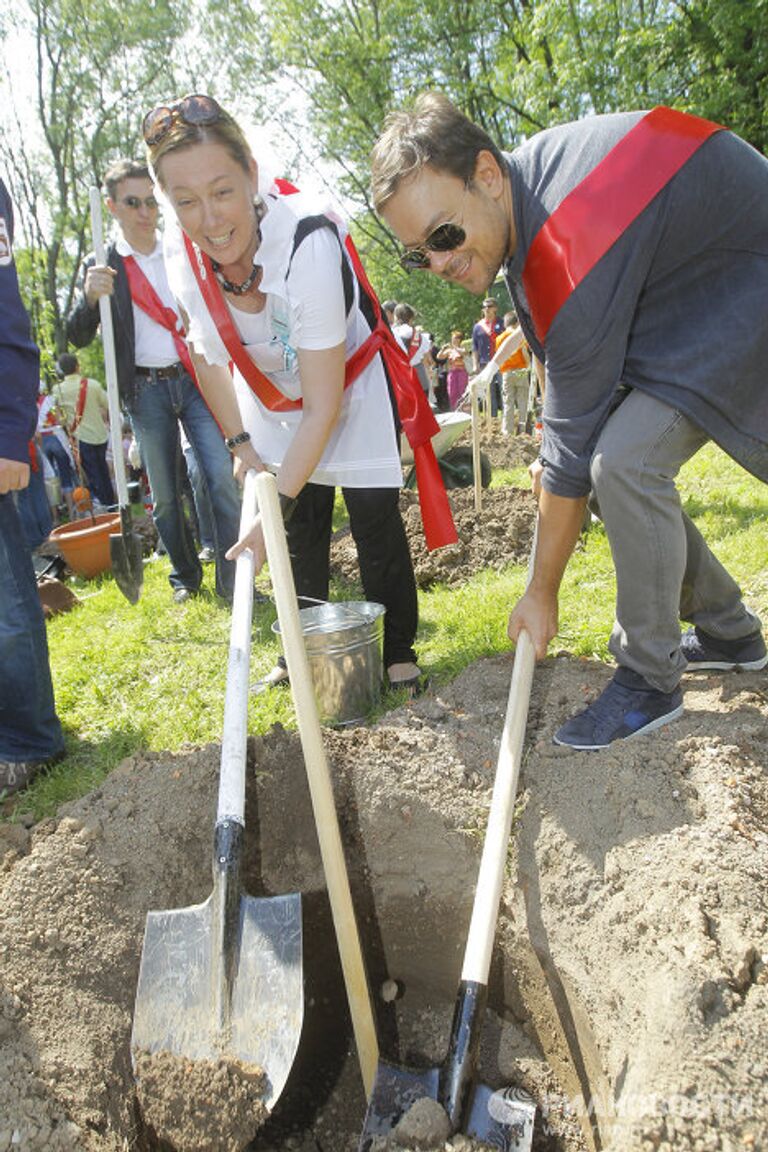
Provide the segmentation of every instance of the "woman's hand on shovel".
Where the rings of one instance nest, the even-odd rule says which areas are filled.
[[[257,515],[247,530],[225,554],[227,560],[236,560],[241,553],[248,549],[252,550],[254,558],[254,576],[260,572],[266,561],[266,551],[260,514]]]

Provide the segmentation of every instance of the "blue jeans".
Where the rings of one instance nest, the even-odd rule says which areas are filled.
[[[16,503],[27,547],[31,551],[39,547],[48,537],[53,526],[51,508],[48,500],[41,464],[37,471],[31,469],[29,485],[16,493]]]
[[[106,458],[107,448],[107,443],[97,444],[89,444],[79,440],[79,447],[81,463],[92,496],[96,498],[105,508],[114,508],[117,503],[111,476]]]
[[[41,446],[44,453],[60,480],[62,493],[71,492],[76,485],[76,479],[73,467],[66,449],[55,434],[43,435]]]
[[[47,644],[46,628],[30,554],[26,545],[17,509],[12,494],[0,495],[0,760],[19,762],[50,759],[64,750],[64,739],[55,708]]]
[[[215,543],[213,523],[213,514],[209,498],[203,484],[202,475],[193,449],[190,444],[187,448],[183,449],[190,483],[193,495],[194,507],[197,520],[198,537],[201,547],[208,548],[215,550]]]
[[[224,559],[224,554],[239,536],[240,496],[233,474],[231,458],[218,427],[195,383],[186,373],[180,371],[179,376],[161,379],[154,376],[136,375],[134,394],[129,411],[152,492],[154,522],[171,561],[170,582],[173,588],[186,588],[196,593],[202,583],[202,569],[192,531],[183,509],[183,459],[178,424],[180,420],[200,467],[202,486],[208,495],[213,513],[214,546],[216,555],[216,593],[229,600],[233,594],[235,563]]]

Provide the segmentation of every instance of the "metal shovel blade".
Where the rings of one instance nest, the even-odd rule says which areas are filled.
[[[130,508],[120,507],[120,532],[111,534],[109,538],[112,571],[116,582],[124,596],[133,604],[138,603],[143,583],[143,554],[141,541],[133,529]]]
[[[483,1083],[473,1085],[466,1121],[461,1129],[468,1135],[504,1152],[531,1152],[536,1107],[534,1101],[519,1088],[493,1090]],[[401,1119],[418,1100],[425,1097],[436,1100],[440,1098],[441,1068],[415,1070],[381,1061],[378,1066],[358,1152],[369,1152],[375,1139],[388,1137]]]
[[[148,913],[136,998],[131,1051],[167,1051],[194,1061],[228,1059],[263,1068],[266,1076],[265,1107],[270,1111],[282,1091],[294,1059],[302,1027],[303,1007],[301,902],[299,893],[258,899],[241,894],[227,1027],[221,1029],[211,989],[217,984],[215,969],[219,938],[213,896],[198,906]]]

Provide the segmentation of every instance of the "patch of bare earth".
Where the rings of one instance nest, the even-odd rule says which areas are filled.
[[[596,753],[580,754],[551,745],[552,732],[565,716],[598,693],[611,671],[598,664],[555,657],[537,668],[531,701],[519,808],[510,848],[478,1074],[488,1085],[526,1087],[538,1101],[535,1152],[740,1152],[768,1147],[768,681],[765,673],[685,676],[685,716],[648,737]],[[3,866],[0,906],[0,1152],[117,1152],[154,1147],[136,1096],[130,1056],[131,1019],[146,912],[194,905],[209,896],[219,750],[213,746],[177,755],[147,755],[126,761],[97,790],[26,834],[18,825],[0,825]],[[428,1067],[444,1061],[511,673],[511,657],[476,662],[453,682],[369,727],[325,734],[382,1047],[396,1062]],[[248,785],[246,889],[255,896],[301,891],[305,920],[305,1025],[297,1067],[271,1120],[261,1129],[254,1113],[253,1151],[354,1152],[366,1108],[347,1020],[298,737],[279,728],[252,743]],[[214,1107],[222,1140],[232,1135],[230,1107]],[[468,1149],[464,1137],[450,1137],[439,1148]],[[204,1146],[178,1134],[179,1148]]]

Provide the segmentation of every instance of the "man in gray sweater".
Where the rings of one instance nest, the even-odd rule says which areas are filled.
[[[711,438],[755,476],[768,483],[768,324],[768,160],[720,126],[668,109],[594,117],[541,132],[511,154],[505,154],[442,95],[427,92],[408,110],[392,114],[373,152],[374,206],[404,245],[403,266],[423,269],[482,294],[502,271],[528,342],[546,368],[537,556],[531,583],[509,618],[509,635],[513,642],[524,627],[541,659],[558,628],[558,589],[581,526],[590,490],[606,527],[617,576],[616,621],[609,645],[619,668],[598,701],[560,727],[555,742],[580,749],[597,749],[660,727],[682,714],[681,674],[687,669],[761,669],[768,661],[760,621],[743,602],[739,589],[682,510],[674,479],[682,465]],[[680,618],[693,625],[681,638]]]

